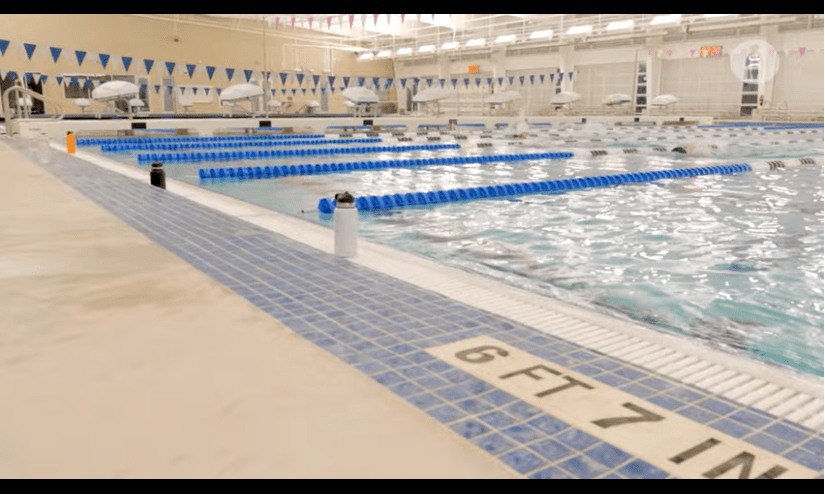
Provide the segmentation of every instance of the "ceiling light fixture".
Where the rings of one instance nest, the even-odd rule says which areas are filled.
[[[670,14],[668,15],[661,15],[656,17],[651,21],[651,25],[660,25],[677,23],[681,18],[681,14]]]
[[[613,31],[618,30],[629,29],[633,28],[634,24],[634,20],[626,20],[624,21],[619,21],[611,22],[606,28],[607,31]]]
[[[592,30],[592,26],[588,25],[584,25],[586,26],[575,26],[570,28],[567,32],[568,35],[572,35],[585,34],[590,33]]]

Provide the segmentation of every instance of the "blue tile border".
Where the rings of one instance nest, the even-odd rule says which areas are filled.
[[[594,478],[669,478],[670,475],[509,395],[429,355],[424,349],[486,334],[549,361],[575,370],[641,398],[821,472],[823,435],[660,375],[459,303],[317,251],[279,235],[70,157],[43,167],[162,246],[275,317],[298,334],[364,373],[398,396],[525,477],[539,479]],[[342,297],[342,280],[347,280],[350,297]],[[174,211],[175,215],[158,215],[156,211]]]

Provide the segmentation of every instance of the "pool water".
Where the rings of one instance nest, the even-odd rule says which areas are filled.
[[[521,288],[666,331],[687,335],[720,349],[816,375],[823,376],[823,255],[825,251],[822,166],[808,166],[772,172],[679,179],[570,192],[414,208],[361,215],[359,232],[364,238],[494,278]],[[356,196],[398,194],[702,166],[720,163],[742,163],[757,158],[821,157],[824,151],[821,131],[814,142],[791,143],[793,136],[778,135],[768,138],[705,138],[717,148],[705,156],[665,153],[548,161],[513,162],[382,170],[251,181],[229,179],[200,181],[199,168],[281,165],[313,162],[305,159],[207,163],[170,163],[166,168],[168,176],[332,228],[332,217],[317,213],[318,200],[347,190]],[[473,140],[463,142],[460,150],[425,151],[321,158],[314,163],[399,160],[417,158],[557,152],[581,147],[595,133],[573,128],[563,135],[541,135],[522,141],[495,139],[491,148],[479,148]],[[620,136],[613,142],[585,146],[663,146],[662,141],[642,142],[643,133]],[[134,154],[110,155],[137,167]],[[580,137],[578,141],[561,147],[559,140]]]

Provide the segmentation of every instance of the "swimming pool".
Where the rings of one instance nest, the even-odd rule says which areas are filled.
[[[659,330],[687,335],[724,349],[816,375],[823,376],[823,170],[819,165],[773,172],[701,177],[578,191],[377,212],[360,216],[361,236],[507,282],[512,285],[643,324]],[[780,130],[759,133],[714,129],[702,132],[694,128],[628,130],[589,126],[571,126],[539,132],[525,140],[515,140],[502,134],[488,141],[477,136],[459,142],[462,149],[431,149],[336,156],[299,156],[249,161],[168,162],[167,175],[243,200],[331,227],[333,218],[315,212],[318,200],[346,190],[356,195],[379,195],[442,190],[701,166],[713,163],[740,163],[748,159],[823,156],[822,129],[792,135]],[[347,173],[258,180],[227,179],[200,181],[198,170],[206,167],[238,167],[448,158],[472,155],[495,156],[562,151],[579,148],[684,146],[698,143],[705,147],[705,156],[658,152],[578,159],[517,161],[364,170]],[[135,152],[110,155],[135,166]],[[397,146],[394,138],[383,136],[384,146]],[[428,143],[427,137],[416,137],[416,144]]]

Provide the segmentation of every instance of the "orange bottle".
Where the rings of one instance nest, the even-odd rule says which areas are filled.
[[[76,141],[75,137],[73,133],[69,132],[68,134],[67,132],[67,150],[69,154],[75,154],[76,150]]]

